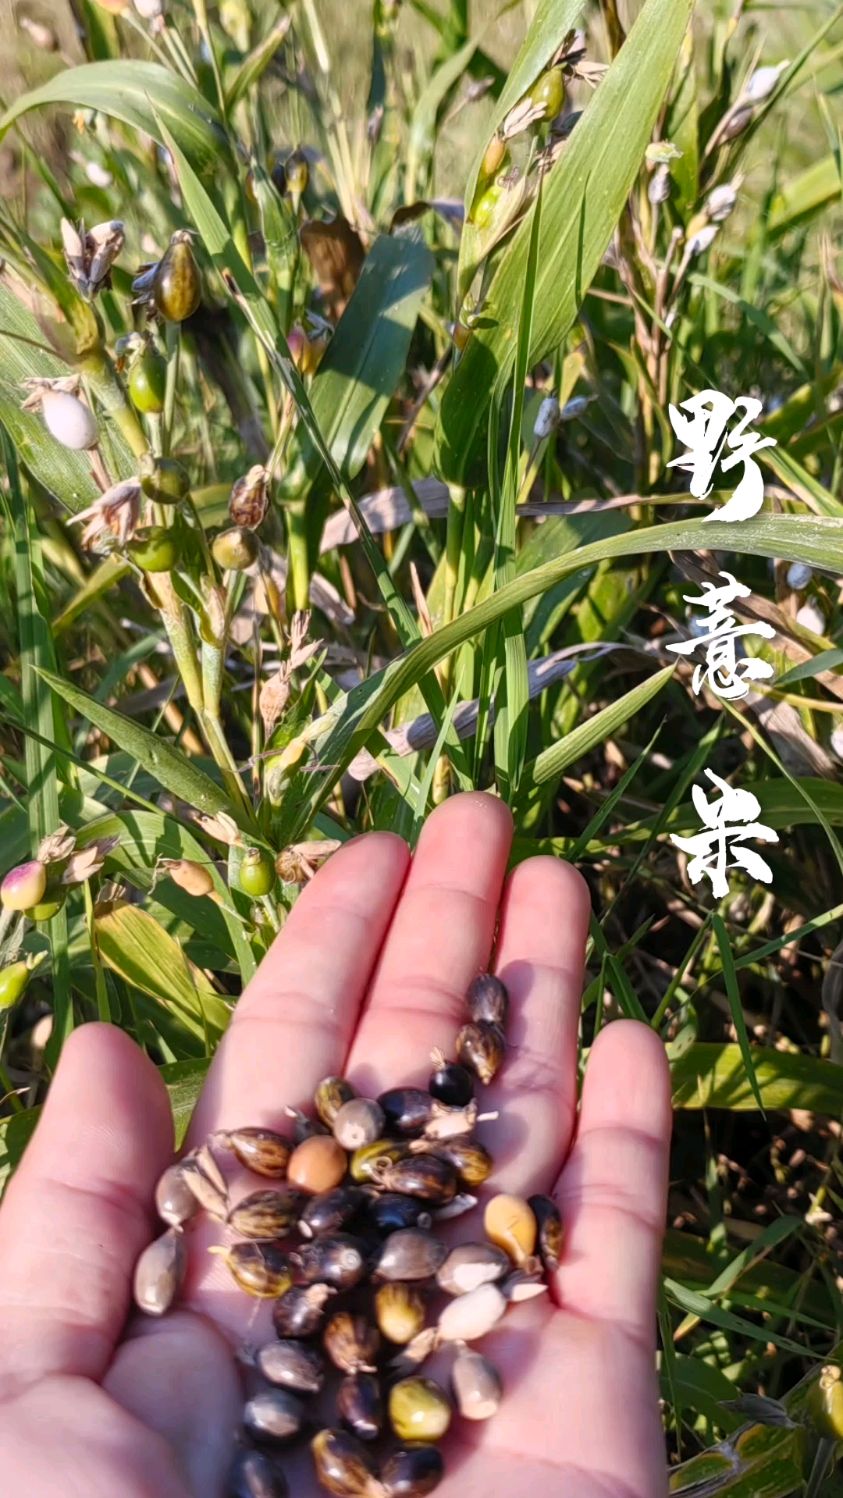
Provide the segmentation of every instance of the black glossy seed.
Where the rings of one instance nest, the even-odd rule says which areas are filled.
[[[378,1439],[383,1427],[383,1404],[378,1376],[367,1372],[356,1372],[346,1376],[341,1382],[337,1391],[337,1410],[344,1424],[359,1438],[366,1441]]]
[[[366,1195],[359,1187],[348,1185],[341,1185],[308,1199],[299,1219],[299,1231],[304,1238],[312,1238],[339,1232],[353,1221],[366,1203]]]
[[[316,1284],[303,1287],[294,1285],[273,1305],[273,1325],[279,1337],[284,1338],[308,1337],[319,1331],[325,1320],[327,1304],[337,1292],[334,1288],[323,1284]]]
[[[435,1489],[444,1475],[444,1461],[438,1448],[431,1444],[411,1444],[397,1450],[385,1462],[381,1470],[381,1482],[387,1498],[421,1498]]]
[[[485,1022],[503,1026],[506,1022],[508,1011],[508,993],[503,983],[492,974],[485,973],[477,976],[469,987],[467,995],[467,1007],[472,1020],[476,1022]]]
[[[392,1192],[384,1192],[369,1201],[367,1209],[367,1217],[383,1235],[405,1228],[420,1226],[430,1227],[430,1220],[423,1200]]]
[[[387,1189],[418,1198],[434,1206],[443,1205],[452,1200],[456,1193],[457,1173],[450,1161],[438,1155],[420,1153],[398,1161],[385,1164],[379,1175],[380,1182]]]
[[[543,1194],[539,1194],[529,1197],[529,1203],[538,1224],[537,1248],[545,1272],[554,1272],[558,1269],[563,1243],[563,1226],[559,1209],[553,1199]]]
[[[277,1461],[270,1454],[249,1448],[241,1447],[235,1452],[228,1475],[226,1487],[226,1498],[288,1498],[289,1488],[283,1472]]]
[[[346,1373],[361,1371],[373,1372],[380,1347],[380,1334],[377,1328],[366,1316],[345,1311],[340,1311],[332,1315],[325,1329],[323,1338],[326,1351],[336,1367]]]
[[[299,1435],[305,1422],[305,1409],[301,1400],[287,1389],[276,1387],[258,1391],[245,1405],[242,1418],[244,1430],[255,1440],[283,1443],[289,1442]]]
[[[374,1265],[373,1273],[380,1280],[413,1282],[430,1278],[435,1274],[447,1256],[448,1248],[442,1241],[431,1233],[417,1228],[396,1231],[385,1240],[380,1254]]]
[[[433,1108],[433,1100],[429,1093],[417,1088],[405,1087],[391,1089],[381,1094],[377,1100],[385,1115],[388,1128],[404,1135],[410,1135],[421,1131],[429,1119]]]
[[[354,1436],[340,1429],[324,1429],[312,1440],[311,1446],[317,1478],[324,1488],[338,1498],[361,1498],[368,1490],[368,1483],[376,1477],[375,1464],[369,1452]]]
[[[321,1391],[325,1377],[325,1361],[319,1350],[292,1339],[279,1339],[260,1348],[255,1355],[255,1363],[259,1371],[268,1382],[303,1394],[312,1394]]]
[[[322,1283],[343,1290],[351,1289],[365,1276],[367,1255],[365,1245],[358,1239],[349,1234],[340,1234],[327,1235],[303,1244],[288,1256],[297,1280],[304,1284]]]
[[[474,1094],[474,1080],[470,1071],[460,1063],[443,1061],[432,1073],[428,1085],[431,1096],[449,1106],[463,1107],[470,1102]]]

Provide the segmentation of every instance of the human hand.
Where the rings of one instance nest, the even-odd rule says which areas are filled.
[[[216,1129],[282,1122],[285,1103],[308,1108],[315,1083],[327,1073],[345,1073],[364,1095],[427,1077],[432,1047],[447,1049],[462,1018],[465,989],[487,964],[499,919],[495,966],[510,992],[509,1049],[502,1071],[482,1099],[502,1114],[484,1133],[496,1160],[493,1188],[523,1194],[553,1190],[565,1223],[565,1247],[551,1295],[514,1306],[482,1346],[502,1373],[506,1397],[496,1417],[481,1426],[456,1420],[445,1442],[444,1498],[658,1498],[667,1491],[654,1368],[655,1301],[665,1201],[670,1108],[664,1048],[647,1026],[621,1020],[606,1027],[592,1049],[577,1119],[576,1055],[588,894],[577,872],[553,858],[531,858],[504,880],[512,830],[508,811],[490,796],[474,793],[453,798],[430,816],[412,861],[404,843],[388,833],[367,834],[342,848],[303,892],[277,941],[238,1005],[212,1066],[190,1132],[194,1144]],[[191,1270],[183,1307],[160,1320],[128,1318],[134,1262],[154,1231],[151,1194],[173,1148],[168,1098],[153,1065],[123,1033],[106,1025],[85,1025],[67,1044],[40,1123],[0,1211],[0,1470],[5,1498],[220,1498],[244,1397],[235,1352],[241,1339],[260,1340],[267,1311],[233,1288],[226,1269],[204,1250],[211,1239],[205,1226],[190,1227]],[[307,1450],[284,1463],[295,1498],[317,1498]]]

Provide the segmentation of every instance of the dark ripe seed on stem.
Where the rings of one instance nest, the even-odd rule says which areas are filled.
[[[477,1141],[462,1136],[439,1141],[423,1140],[414,1142],[422,1149],[449,1162],[456,1172],[460,1183],[472,1187],[483,1183],[491,1173],[494,1163],[489,1151]]]
[[[389,1162],[382,1166],[374,1178],[377,1184],[381,1184],[387,1189],[418,1198],[435,1206],[443,1205],[452,1200],[456,1193],[457,1181],[456,1171],[450,1162],[438,1155],[421,1153],[395,1162]]]
[[[174,1303],[183,1283],[187,1262],[186,1248],[183,1236],[178,1229],[171,1227],[143,1250],[137,1261],[134,1274],[134,1299],[138,1308],[146,1314],[154,1316],[164,1315]]]
[[[366,1271],[366,1255],[361,1241],[348,1234],[334,1234],[322,1237],[301,1245],[290,1256],[298,1280],[305,1284],[323,1283],[339,1290],[349,1290],[359,1283]]]
[[[397,1345],[406,1345],[420,1332],[424,1325],[426,1311],[424,1299],[418,1290],[411,1285],[398,1282],[382,1284],[376,1291],[374,1305],[376,1321],[383,1336]]]
[[[390,1389],[388,1400],[389,1421],[399,1439],[405,1441],[438,1441],[446,1432],[450,1424],[452,1413],[450,1402],[443,1389],[433,1380],[418,1375],[401,1380]]]
[[[257,1299],[277,1299],[287,1293],[293,1282],[288,1257],[273,1244],[246,1241],[236,1243],[222,1251],[222,1257],[237,1285],[247,1293]]]
[[[359,1214],[366,1203],[365,1193],[357,1186],[341,1185],[309,1199],[302,1211],[298,1226],[299,1233],[307,1239],[341,1231]]]
[[[542,1265],[546,1272],[551,1273],[558,1269],[561,1255],[563,1240],[563,1226],[559,1210],[554,1200],[547,1195],[535,1194],[528,1199],[529,1205],[533,1212],[538,1226],[537,1248]]]
[[[247,1401],[243,1413],[243,1427],[252,1438],[258,1441],[286,1443],[294,1439],[301,1431],[305,1422],[305,1410],[301,1400],[287,1389],[277,1387],[260,1391]]]
[[[259,1348],[255,1356],[255,1364],[262,1375],[272,1385],[289,1389],[302,1394],[314,1394],[319,1392],[323,1386],[325,1377],[325,1362],[319,1350],[292,1339],[280,1339]]]
[[[286,1174],[287,1166],[292,1150],[292,1144],[287,1138],[273,1130],[257,1127],[244,1127],[224,1132],[216,1137],[220,1145],[232,1151],[239,1163],[256,1174],[269,1178],[283,1178]]]
[[[417,1088],[404,1087],[391,1089],[381,1094],[377,1100],[385,1115],[388,1127],[401,1134],[410,1135],[421,1131],[430,1117],[434,1101],[429,1093]]]
[[[380,1335],[377,1329],[365,1316],[344,1311],[333,1314],[325,1329],[323,1339],[325,1348],[334,1365],[342,1372],[349,1373],[360,1371],[373,1372],[380,1347]]]
[[[466,1294],[483,1284],[501,1281],[511,1270],[511,1261],[504,1251],[492,1244],[479,1242],[461,1244],[453,1248],[437,1273],[436,1278],[438,1286],[454,1297]]]
[[[492,1417],[497,1411],[501,1403],[503,1392],[500,1376],[489,1360],[479,1353],[467,1349],[456,1358],[451,1370],[451,1386],[454,1400],[461,1415],[468,1420],[482,1421]]]
[[[431,1219],[422,1200],[393,1192],[383,1192],[370,1199],[367,1208],[367,1217],[379,1232],[386,1234],[405,1228],[417,1226],[427,1228],[431,1226]]]
[[[374,1266],[374,1274],[378,1279],[390,1281],[418,1281],[432,1278],[447,1256],[447,1246],[431,1233],[417,1228],[409,1228],[392,1233],[385,1241]]]
[[[386,1498],[423,1498],[438,1486],[444,1475],[444,1461],[438,1448],[430,1444],[408,1446],[395,1451],[384,1463],[381,1470],[381,1482]]]
[[[341,1108],[334,1119],[333,1128],[334,1137],[345,1151],[353,1151],[372,1143],[382,1136],[385,1120],[383,1111],[378,1103],[373,1100],[359,1098],[351,1100]]]
[[[404,1143],[400,1143],[386,1139],[380,1139],[355,1151],[351,1158],[349,1168],[354,1181],[362,1183],[373,1182],[384,1163],[393,1162],[404,1158],[408,1152],[408,1146]]]
[[[337,1293],[333,1287],[322,1284],[315,1284],[306,1287],[294,1286],[286,1291],[273,1307],[273,1324],[279,1338],[305,1338],[318,1333],[324,1321],[327,1303]]]
[[[508,1008],[508,994],[504,985],[496,976],[485,972],[474,979],[467,992],[467,1006],[471,1019],[476,1022],[484,1022],[504,1026],[507,1020]]]
[[[265,1452],[243,1447],[236,1450],[228,1475],[226,1487],[226,1498],[288,1498],[289,1489],[281,1467],[274,1458]]]
[[[152,300],[155,308],[166,320],[177,323],[183,322],[197,310],[201,297],[201,284],[199,272],[190,243],[190,235],[184,230],[173,235],[169,246],[158,266],[153,282]]]
[[[499,1069],[504,1057],[505,1041],[502,1029],[498,1025],[481,1021],[468,1023],[459,1031],[456,1042],[456,1049],[461,1061],[472,1070],[482,1083],[487,1084],[491,1082]]]
[[[168,1167],[159,1178],[155,1192],[155,1204],[158,1214],[164,1222],[171,1226],[180,1226],[192,1218],[199,1209],[199,1203],[185,1178],[181,1164],[177,1163]]]
[[[364,1446],[351,1434],[339,1429],[324,1429],[312,1440],[311,1447],[317,1478],[324,1488],[338,1498],[361,1498],[370,1491],[370,1485],[376,1477],[376,1469],[374,1461]]]
[[[284,1237],[293,1229],[301,1213],[304,1197],[301,1192],[288,1189],[268,1189],[252,1193],[237,1203],[228,1214],[227,1225],[234,1231],[244,1237],[257,1241],[270,1241]]]
[[[354,1090],[344,1078],[331,1076],[323,1079],[318,1085],[314,1094],[314,1105],[320,1119],[328,1128],[332,1127],[337,1114],[343,1105],[353,1099],[356,1095]]]
[[[474,1079],[469,1069],[457,1062],[446,1061],[443,1056],[438,1062],[429,1080],[429,1092],[434,1099],[449,1106],[462,1107],[470,1102],[474,1094]]]
[[[342,1422],[361,1440],[375,1440],[381,1435],[383,1424],[383,1405],[379,1381],[374,1374],[367,1372],[356,1372],[346,1376],[340,1383],[337,1392],[337,1409]]]

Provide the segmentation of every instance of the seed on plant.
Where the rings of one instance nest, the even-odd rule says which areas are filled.
[[[214,881],[209,868],[206,864],[184,859],[165,859],[160,860],[159,865],[178,887],[194,897],[206,896],[214,890]]]
[[[434,1070],[429,1080],[428,1087],[431,1096],[438,1101],[452,1107],[464,1107],[472,1100],[474,1093],[474,1079],[470,1070],[459,1063],[447,1061],[441,1051],[434,1051],[433,1056]]]
[[[541,1194],[530,1196],[528,1203],[536,1219],[538,1230],[538,1253],[545,1271],[549,1273],[557,1271],[559,1265],[563,1240],[563,1227],[559,1208],[551,1197]]]
[[[402,1134],[413,1134],[421,1131],[430,1118],[433,1108],[433,1100],[429,1093],[417,1088],[405,1087],[391,1089],[380,1095],[378,1101],[385,1115],[388,1127]]]
[[[430,1444],[420,1444],[398,1449],[387,1458],[381,1469],[381,1485],[386,1498],[423,1498],[437,1487],[444,1475],[444,1461],[437,1446]]]
[[[143,571],[156,574],[171,571],[178,560],[179,550],[177,539],[173,531],[167,527],[153,525],[137,531],[127,546],[127,553],[131,560]]]
[[[270,1454],[251,1448],[241,1447],[236,1450],[228,1475],[225,1493],[227,1498],[288,1498],[289,1489],[281,1467]]]
[[[482,1338],[499,1322],[506,1312],[508,1301],[497,1284],[486,1283],[471,1291],[448,1302],[441,1313],[437,1325],[438,1337],[440,1341],[468,1342]]]
[[[343,1078],[336,1076],[329,1076],[321,1080],[314,1093],[314,1105],[318,1115],[323,1124],[331,1129],[338,1113],[344,1104],[353,1099],[356,1095],[350,1083]]]
[[[253,466],[247,473],[236,480],[231,490],[229,501],[229,517],[234,526],[254,529],[260,526],[266,515],[268,504],[268,488],[269,474],[266,468],[259,464]]]
[[[401,1195],[394,1192],[382,1192],[369,1199],[367,1210],[367,1218],[381,1234],[388,1234],[404,1228],[415,1227],[430,1228],[432,1219],[430,1215],[425,1209],[425,1203],[419,1199]]]
[[[31,920],[38,922],[47,922],[53,919],[58,912],[63,908],[66,900],[66,892],[57,891],[52,899],[49,895],[46,900],[33,907],[27,912]]]
[[[337,1233],[349,1225],[360,1212],[366,1202],[365,1194],[358,1186],[340,1185],[311,1198],[307,1202],[300,1216],[298,1230],[303,1237],[309,1239],[328,1233]]]
[[[819,1377],[812,1387],[808,1396],[807,1407],[813,1425],[822,1438],[837,1443],[843,1440],[843,1383],[840,1366],[829,1364],[822,1368]]]
[[[259,543],[253,531],[243,527],[233,527],[217,533],[212,542],[211,549],[214,560],[222,570],[243,571],[250,567],[258,557]]]
[[[485,1022],[475,1022],[471,1021],[459,1031],[456,1041],[456,1049],[460,1060],[469,1066],[482,1083],[487,1084],[494,1078],[503,1060],[505,1047],[505,1041],[503,1033],[499,1026]]]
[[[407,1145],[386,1139],[380,1139],[355,1151],[351,1158],[349,1168],[353,1179],[358,1182],[375,1182],[384,1168],[390,1163],[395,1163],[407,1155]]]
[[[472,207],[470,218],[475,227],[480,230],[488,229],[492,225],[501,199],[503,195],[503,187],[497,181],[492,181],[489,186],[476,197]],[[462,332],[464,327],[463,323],[457,323],[457,329]],[[464,330],[470,337],[471,329]]]
[[[286,189],[294,198],[302,195],[306,189],[309,181],[309,165],[306,157],[301,151],[295,150],[288,158],[285,164]]]
[[[224,1181],[222,1191],[213,1174],[209,1175],[195,1155],[189,1155],[180,1163],[183,1179],[201,1207],[215,1220],[223,1221],[227,1216],[230,1204]]]
[[[339,1290],[349,1290],[361,1281],[366,1271],[366,1261],[363,1244],[357,1239],[348,1234],[334,1234],[318,1238],[303,1244],[291,1254],[291,1261],[295,1268],[297,1279],[304,1284],[324,1283]]]
[[[155,1191],[155,1205],[159,1216],[170,1226],[179,1227],[192,1218],[199,1209],[199,1203],[185,1177],[181,1163],[176,1163],[165,1169],[158,1181]]]
[[[344,1104],[335,1117],[333,1125],[334,1137],[345,1150],[352,1151],[374,1142],[382,1136],[385,1120],[383,1111],[377,1102],[369,1099],[355,1098]]]
[[[535,1252],[538,1225],[530,1204],[521,1197],[502,1193],[492,1198],[486,1205],[484,1216],[484,1229],[488,1238],[507,1253],[516,1266],[522,1266]]]
[[[317,1478],[324,1488],[336,1498],[361,1498],[373,1491],[372,1486],[376,1479],[376,1469],[374,1461],[364,1446],[352,1435],[340,1429],[329,1429],[321,1430],[312,1440],[311,1447]]]
[[[293,1281],[287,1256],[275,1244],[245,1241],[228,1246],[215,1246],[208,1250],[222,1257],[237,1285],[254,1298],[278,1300],[289,1292]]]
[[[333,1287],[323,1284],[315,1284],[304,1287],[294,1286],[284,1292],[273,1308],[273,1325],[280,1338],[304,1338],[313,1335],[320,1329],[325,1317],[325,1308],[331,1297],[337,1293]]]
[[[468,1420],[482,1421],[490,1418],[498,1411],[503,1395],[502,1382],[497,1371],[488,1359],[478,1352],[466,1350],[457,1357],[451,1369],[451,1387],[454,1400],[461,1415]]]
[[[228,1213],[227,1225],[235,1232],[246,1238],[257,1241],[271,1241],[282,1238],[293,1230],[300,1214],[303,1198],[299,1191],[288,1189],[267,1189],[252,1193],[235,1204]]]
[[[454,1297],[469,1293],[480,1285],[502,1280],[511,1268],[511,1261],[503,1250],[490,1243],[463,1243],[452,1249],[437,1273],[436,1278],[438,1286]]]
[[[156,503],[166,505],[175,505],[184,500],[190,492],[190,476],[184,465],[175,458],[155,456],[144,453],[139,466],[141,486],[145,495]]]
[[[385,1283],[377,1289],[374,1300],[374,1308],[377,1324],[384,1337],[398,1345],[406,1345],[423,1329],[425,1318],[425,1305],[422,1295],[413,1286],[399,1282]]]
[[[167,372],[167,361],[151,342],[146,340],[137,351],[129,365],[127,379],[128,392],[133,405],[143,414],[161,414],[164,409]]]
[[[264,1177],[280,1179],[286,1175],[287,1165],[292,1152],[292,1146],[289,1140],[276,1131],[262,1127],[248,1126],[222,1132],[215,1136],[215,1143],[232,1152],[240,1163],[254,1173]]]
[[[293,1439],[301,1432],[305,1418],[304,1406],[299,1398],[288,1390],[278,1387],[257,1392],[245,1405],[242,1420],[244,1429],[254,1440],[284,1443]]]
[[[447,1255],[448,1247],[431,1233],[418,1228],[409,1228],[394,1232],[386,1239],[374,1264],[373,1273],[378,1279],[392,1281],[418,1281],[430,1278],[437,1272]]]
[[[62,391],[44,390],[41,402],[41,414],[47,430],[63,446],[72,450],[86,450],[95,446],[99,436],[97,422],[92,409],[75,395]]]
[[[161,1316],[170,1309],[177,1297],[184,1279],[187,1263],[187,1254],[183,1236],[176,1228],[168,1228],[164,1233],[145,1248],[136,1263],[134,1275],[134,1300],[139,1309],[148,1315]]]
[[[30,977],[30,969],[25,961],[17,961],[0,970],[0,1011],[11,1009],[23,995]]]
[[[373,1182],[387,1189],[418,1198],[433,1205],[442,1205],[453,1199],[456,1193],[457,1177],[455,1169],[448,1160],[432,1154],[417,1154],[395,1161],[387,1161],[373,1171]]]
[[[480,177],[491,178],[500,170],[507,154],[507,146],[502,136],[496,133],[493,137],[486,149],[480,169]]]
[[[491,1173],[494,1163],[489,1151],[477,1141],[463,1136],[451,1139],[436,1141],[424,1139],[413,1142],[412,1149],[419,1152],[431,1153],[449,1162],[456,1172],[461,1183],[470,1186],[475,1186],[483,1183]]]
[[[507,1020],[508,1008],[508,995],[504,984],[492,973],[482,973],[474,979],[467,992],[467,1005],[470,1017],[475,1022],[483,1022],[504,1026]]]
[[[288,1338],[269,1343],[259,1349],[255,1356],[255,1364],[262,1375],[272,1385],[286,1388],[302,1394],[316,1394],[323,1388],[325,1376],[324,1360],[319,1350],[296,1340]]]
[[[335,1366],[344,1373],[352,1373],[360,1371],[374,1372],[380,1345],[380,1335],[377,1329],[365,1316],[340,1310],[332,1315],[325,1329],[323,1340],[327,1352]]]
[[[168,248],[155,270],[151,282],[149,299],[155,311],[168,321],[180,324],[195,313],[201,300],[201,282],[199,270],[191,246],[191,237],[188,231],[177,231],[172,237]]]
[[[540,108],[544,111],[540,117],[544,119],[554,119],[559,113],[564,102],[565,94],[564,80],[562,69],[557,66],[549,69],[540,77],[529,92],[529,99],[534,108]]]
[[[370,1372],[353,1372],[341,1380],[337,1392],[337,1410],[342,1421],[360,1440],[376,1440],[381,1433],[383,1422],[382,1398],[378,1378]]]
[[[274,862],[261,848],[249,848],[244,852],[237,875],[239,888],[251,898],[257,899],[269,894],[275,882]]]
[[[348,1164],[346,1153],[333,1137],[328,1135],[313,1135],[297,1146],[290,1158],[288,1165],[288,1179],[304,1190],[315,1194],[324,1192],[339,1185],[343,1181]]]
[[[4,909],[15,912],[26,912],[39,905],[43,900],[47,885],[47,872],[44,864],[37,860],[31,860],[13,868],[5,875],[0,886],[0,902]]]
[[[443,1389],[431,1379],[417,1376],[401,1380],[390,1389],[388,1400],[389,1421],[400,1440],[428,1442],[437,1441],[444,1435],[450,1424],[452,1412],[450,1402]]]

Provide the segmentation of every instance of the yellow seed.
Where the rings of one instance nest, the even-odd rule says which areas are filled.
[[[484,1217],[484,1229],[489,1240],[507,1253],[516,1265],[521,1265],[533,1255],[536,1246],[537,1224],[534,1213],[525,1199],[510,1194],[499,1194],[490,1200],[486,1207]]]

